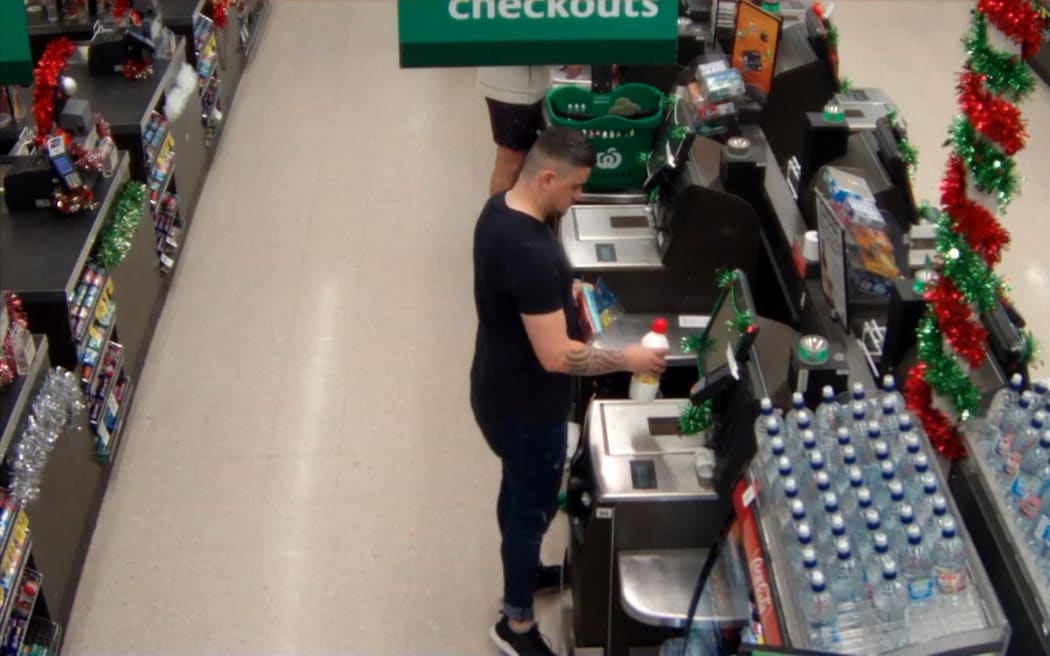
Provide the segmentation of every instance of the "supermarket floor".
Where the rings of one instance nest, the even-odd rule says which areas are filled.
[[[398,71],[395,3],[389,0],[276,1],[257,56],[239,91],[141,381],[119,465],[98,524],[66,642],[66,655],[491,654],[486,629],[496,618],[502,591],[493,510],[499,470],[473,425],[466,393],[474,323],[470,261],[472,226],[486,193],[492,148],[483,103],[473,89],[473,70]],[[964,56],[959,45],[973,1],[855,0],[838,4],[843,71],[859,86],[884,87],[900,104],[921,153],[916,195],[933,200],[946,153],[940,146],[953,113],[954,76]],[[1050,327],[1046,269],[1038,210],[1050,204],[1050,90],[1041,85],[1025,109],[1033,138],[1018,163],[1030,180],[1006,220],[1015,240],[1002,268],[1045,345]],[[541,604],[542,627],[554,638],[559,631],[555,602]],[[548,556],[559,555],[564,533],[557,530],[546,546]]]

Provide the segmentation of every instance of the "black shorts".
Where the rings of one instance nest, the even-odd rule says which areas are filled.
[[[493,137],[496,144],[516,151],[524,152],[529,150],[535,141],[542,126],[542,101],[529,105],[510,104],[486,98],[488,107]]]

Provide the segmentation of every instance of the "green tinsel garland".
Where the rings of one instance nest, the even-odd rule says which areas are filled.
[[[853,83],[851,79],[847,77],[841,77],[839,84],[839,91],[844,94],[848,94],[852,91],[853,87]]]
[[[1015,173],[1015,161],[997,148],[979,136],[974,126],[965,118],[959,116],[953,124],[951,141],[957,154],[965,161],[977,188],[984,193],[995,193],[1001,206],[1007,206],[1011,201],[1020,184]]]
[[[943,260],[942,274],[952,280],[969,302],[977,304],[982,312],[988,311],[995,307],[1003,288],[1003,280],[991,271],[983,258],[972,249],[963,237],[952,230],[950,217],[944,215],[938,221],[938,227],[936,235],[936,247]]]
[[[977,73],[985,76],[985,86],[993,94],[1005,96],[1015,102],[1027,95],[1034,89],[1035,80],[1027,65],[1014,55],[998,52],[989,45],[987,34],[988,29],[986,16],[978,12],[974,18],[972,31],[964,41],[970,68]]]
[[[131,249],[135,230],[142,217],[146,198],[146,187],[142,182],[130,181],[123,186],[119,200],[111,212],[98,238],[95,256],[96,261],[104,267],[110,269],[119,265]]]
[[[957,412],[964,418],[977,411],[980,400],[980,395],[967,375],[959,366],[956,360],[945,352],[943,336],[932,312],[928,311],[921,320],[917,332],[917,348],[920,360],[926,364],[927,369],[925,380],[939,393],[951,399]]]
[[[712,402],[709,400],[697,405],[689,404],[679,418],[679,430],[682,435],[693,435],[702,432],[711,426],[713,422],[713,417]]]

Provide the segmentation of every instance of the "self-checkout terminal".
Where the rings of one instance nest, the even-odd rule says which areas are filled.
[[[736,283],[719,296],[703,335],[712,346],[700,359],[704,375],[694,387],[692,399],[698,403],[711,399],[715,420],[711,429],[688,437],[679,433],[679,417],[691,399],[673,399],[642,403],[619,400],[595,400],[590,405],[577,452],[572,460],[568,499],[571,529],[568,556],[572,595],[565,623],[575,654],[626,655],[636,648],[659,646],[665,639],[679,635],[690,620],[688,612],[701,569],[713,545],[720,543],[732,506],[729,491],[754,451],[752,425],[760,398],[766,395],[765,382],[752,351],[754,332],[737,334],[729,327],[736,313],[754,310],[746,276],[738,271]],[[742,626],[750,618],[741,567],[732,549],[722,550],[692,618],[692,624],[716,629]]]
[[[674,312],[679,313],[703,312],[710,308],[716,296],[714,281],[716,270],[731,267],[753,272],[758,253],[757,220],[751,204],[725,191],[720,182],[718,154],[723,145],[693,133],[695,111],[683,96],[677,96],[647,162],[648,177],[644,186],[652,201],[636,204],[581,204],[573,206],[559,222],[559,235],[574,273],[587,280],[604,279],[628,313]]]

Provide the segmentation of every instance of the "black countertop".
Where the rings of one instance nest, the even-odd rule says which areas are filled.
[[[6,454],[17,431],[21,426],[25,409],[31,404],[33,395],[45,371],[44,363],[47,359],[48,348],[46,335],[33,335],[36,352],[29,371],[26,376],[20,376],[12,383],[0,391],[0,459]]]
[[[185,61],[185,41],[181,37],[176,40],[173,56],[170,60],[156,60],[153,65],[155,74],[148,80],[129,80],[119,75],[89,76],[87,63],[70,63],[66,72],[79,82],[76,96],[89,102],[93,111],[102,114],[115,134],[132,132],[139,133],[148,125],[152,111],[156,108],[162,94],[174,81],[181,66]]]
[[[121,153],[116,171],[110,179],[101,178],[94,188],[99,207],[93,212],[83,212],[69,216],[61,215],[51,210],[42,210],[13,214],[8,211],[5,204],[0,203],[0,263],[0,287],[18,292],[26,300],[53,298],[57,293],[72,294],[95,243],[96,237],[113,205],[122,183],[129,179],[129,159],[127,153]]]
[[[87,12],[82,10],[81,14],[74,18],[66,18],[53,22],[48,21],[45,13],[42,9],[35,11],[31,10],[27,11],[27,22],[30,36],[45,35],[52,35],[56,37],[68,34],[74,41],[77,35],[85,34],[90,35],[93,31],[93,21],[87,16]]]
[[[206,0],[160,0],[162,19],[165,25],[172,26],[191,25],[194,13],[202,10]]]

